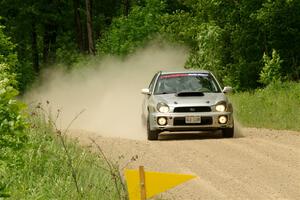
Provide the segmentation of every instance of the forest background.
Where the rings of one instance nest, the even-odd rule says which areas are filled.
[[[300,130],[299,104],[300,100],[299,86],[300,72],[300,0],[121,0],[0,0],[0,197],[10,197],[17,199],[79,198],[85,195],[107,199],[119,199],[126,194],[120,180],[112,181],[115,174],[103,169],[103,160],[81,148],[72,142],[64,143],[65,139],[39,104],[33,109],[29,109],[15,98],[29,90],[44,70],[60,67],[69,72],[75,67],[88,67],[88,65],[80,64],[95,58],[100,60],[109,54],[123,59],[138,51],[153,41],[157,44],[168,43],[186,47],[188,55],[184,68],[203,69],[211,70],[223,84],[232,86],[237,93],[230,97],[234,104],[237,118],[243,125],[270,128]],[[105,193],[108,187],[113,192]],[[92,167],[90,163],[99,163]]]
[[[269,84],[273,79],[288,80],[300,80],[300,31],[300,0],[255,0],[251,1],[241,0],[110,0],[93,1],[89,0],[50,0],[30,1],[13,0],[7,1],[1,0],[0,5],[1,40],[0,45],[1,63],[6,63],[16,75],[18,89],[22,92],[29,87],[43,69],[61,63],[71,68],[74,63],[79,62],[88,54],[98,56],[110,54],[125,57],[152,40],[165,41],[185,45],[189,50],[189,54],[185,68],[203,68],[213,71],[225,85],[231,85],[238,90],[249,90]]]

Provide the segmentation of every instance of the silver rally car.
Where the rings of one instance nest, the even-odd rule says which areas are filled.
[[[225,94],[231,92],[232,88],[230,87],[225,87],[222,89],[215,77],[210,71],[201,71],[166,72],[159,72],[155,74],[148,88],[142,89],[142,92],[145,96],[143,103],[142,118],[143,122],[147,125],[147,132],[148,140],[157,140],[160,133],[166,131],[172,132],[189,131],[222,130],[223,137],[233,137],[234,133],[234,129],[233,110],[232,105],[228,100]]]

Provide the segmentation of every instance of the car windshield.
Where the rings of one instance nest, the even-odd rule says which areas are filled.
[[[211,93],[220,92],[220,89],[215,80],[210,74],[206,73],[177,73],[175,74],[170,74],[160,75],[156,84],[154,94],[168,94],[172,93],[189,92],[194,92]]]

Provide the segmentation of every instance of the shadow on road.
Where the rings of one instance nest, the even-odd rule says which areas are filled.
[[[219,129],[218,131],[211,131],[185,132],[162,132],[159,137],[159,140],[196,140],[215,139],[228,139],[222,137],[222,133]],[[240,138],[244,137],[244,136],[239,129],[238,131],[235,127],[235,133],[234,138]]]
[[[220,131],[203,131],[199,132],[164,132],[159,136],[159,140],[193,140],[210,139],[221,139],[222,137],[222,135]]]

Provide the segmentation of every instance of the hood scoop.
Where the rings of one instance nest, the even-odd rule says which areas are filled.
[[[204,93],[202,92],[180,92],[176,94],[176,96],[181,97],[191,97],[196,96],[194,97],[199,96],[204,96]]]

